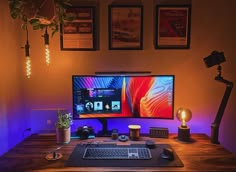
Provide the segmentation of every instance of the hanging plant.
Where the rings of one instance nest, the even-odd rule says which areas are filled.
[[[69,13],[66,11],[67,7],[71,6],[70,3],[71,0],[8,0],[10,12],[11,17],[14,19],[18,19],[22,20],[22,27],[26,32],[26,43],[24,47],[25,51],[26,65],[26,75],[29,79],[31,75],[31,65],[30,50],[30,46],[28,38],[28,25],[32,26],[33,30],[45,30],[45,34],[42,36],[44,37],[45,51],[46,64],[49,65],[50,61],[49,39],[47,29],[51,29],[52,36],[59,31],[59,25],[64,23],[66,21],[72,21],[76,17],[73,13]]]
[[[72,0],[8,0],[9,4],[10,12],[11,17],[14,19],[20,18],[23,22],[22,27],[25,30],[28,23],[32,26],[33,30],[37,30],[41,29],[50,28],[52,32],[52,36],[57,32],[59,31],[59,25],[64,23],[64,21],[72,21],[76,16],[75,17],[73,13],[66,13],[66,9],[70,6],[71,6],[70,1]],[[47,14],[45,15],[42,14]]]

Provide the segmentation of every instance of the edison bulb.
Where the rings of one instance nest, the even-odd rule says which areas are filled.
[[[30,78],[31,74],[31,61],[29,56],[27,56],[26,59],[26,74],[27,78]]]
[[[47,44],[45,44],[45,54],[46,64],[49,65],[50,63],[50,52],[49,45]]]
[[[177,112],[176,116],[179,121],[181,121],[181,126],[183,127],[187,127],[187,126],[186,122],[190,121],[192,117],[192,113],[189,109],[185,108],[179,108],[177,111]]]

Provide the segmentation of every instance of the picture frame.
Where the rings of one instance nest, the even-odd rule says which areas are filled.
[[[143,48],[143,6],[141,5],[111,5],[107,8],[109,8],[109,49],[112,50],[142,50]]]
[[[71,13],[76,16],[74,20],[70,21],[65,21],[63,25],[61,25],[60,30],[60,42],[61,50],[69,50],[67,51],[77,50],[77,51],[81,50],[85,51],[86,50],[96,50],[96,28],[95,15],[96,11],[95,6],[81,6],[77,7],[71,7],[67,9],[66,13]]]
[[[156,17],[155,38],[155,48],[158,49],[189,49],[190,47],[190,43],[191,11],[191,6],[189,5],[157,5],[156,8]]]

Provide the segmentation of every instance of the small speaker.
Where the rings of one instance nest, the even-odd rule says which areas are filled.
[[[168,138],[169,134],[169,132],[168,128],[156,127],[150,127],[149,132],[149,137],[156,138]]]

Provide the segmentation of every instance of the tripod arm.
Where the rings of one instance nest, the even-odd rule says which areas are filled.
[[[219,75],[215,77],[215,81],[216,80],[222,83],[226,84],[226,88],[220,105],[216,116],[214,121],[211,126],[211,142],[215,144],[219,144],[218,136],[219,134],[219,129],[222,118],[227,104],[229,98],[233,87],[233,82],[231,82],[227,80],[223,79],[224,78],[220,76],[222,75]]]

